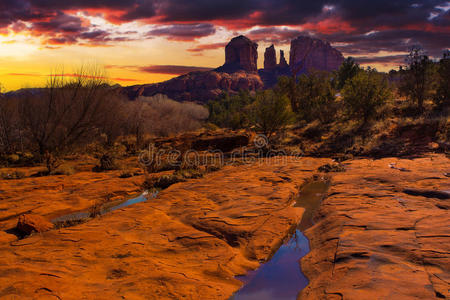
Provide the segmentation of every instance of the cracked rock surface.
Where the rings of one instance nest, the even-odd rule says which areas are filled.
[[[205,177],[173,185],[154,199],[121,209],[73,227],[50,231],[20,240],[0,242],[0,299],[227,299],[242,285],[234,276],[258,267],[279,246],[285,236],[301,219],[303,209],[291,206],[299,187],[317,168],[331,160],[303,158],[299,161],[280,165],[276,160],[269,163],[226,167]]]
[[[334,174],[332,186],[329,191],[329,197],[322,203],[315,226],[306,231],[306,236],[310,239],[312,251],[301,260],[302,269],[310,280],[309,286],[303,290],[297,299],[450,299],[450,227],[449,200],[444,197],[450,189],[450,182],[445,174],[450,168],[450,160],[443,155],[431,155],[423,158],[409,159],[388,158],[377,160],[355,160],[345,163],[347,172]],[[397,169],[388,167],[396,163]]]

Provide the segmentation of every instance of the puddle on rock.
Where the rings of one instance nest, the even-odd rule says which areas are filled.
[[[102,215],[131,205],[146,201],[149,199],[154,198],[158,195],[158,191],[151,193],[145,192],[138,197],[126,200],[116,201],[104,204],[96,214],[97,215]],[[91,218],[92,218],[92,211],[84,211],[80,212],[77,212],[65,215],[52,219],[51,221],[55,226],[57,228],[68,227],[85,222]]]
[[[328,179],[316,179],[307,183],[302,187],[294,205],[298,207],[304,207],[305,211],[301,221],[293,235],[278,249],[268,262],[264,263],[256,270],[250,271],[244,276],[235,277],[244,283],[244,286],[231,297],[230,300],[295,300],[299,292],[308,285],[309,281],[301,271],[300,260],[303,257],[310,251],[309,245],[309,241],[302,232],[313,225],[313,217],[321,202],[326,197],[330,182]]]

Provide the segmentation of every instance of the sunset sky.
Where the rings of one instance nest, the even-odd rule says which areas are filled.
[[[161,81],[197,69],[192,67],[217,67],[224,63],[224,46],[234,35],[243,34],[259,43],[259,67],[263,66],[263,53],[265,48],[271,44],[288,52],[290,40],[299,35],[311,35],[328,41],[346,56],[356,57],[361,64],[373,66],[380,70],[386,71],[403,63],[406,51],[412,46],[419,44],[433,57],[440,57],[444,49],[450,48],[450,1],[427,0],[410,1],[404,0],[317,0],[313,1],[293,0],[79,0],[0,0],[0,84],[7,90],[43,85],[52,70],[63,67],[69,73],[80,65],[93,63],[104,66],[111,81],[124,85],[140,84]]]

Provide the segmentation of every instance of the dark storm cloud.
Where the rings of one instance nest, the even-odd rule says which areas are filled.
[[[450,2],[446,0],[319,0],[311,1],[289,0],[97,0],[0,0],[0,30],[25,31],[31,30],[33,34],[45,36],[52,43],[104,43],[115,41],[129,40],[126,36],[112,36],[111,32],[98,31],[84,20],[73,14],[77,11],[101,15],[113,23],[122,23],[137,20],[158,26],[145,37],[161,36],[171,40],[189,41],[214,34],[217,26],[223,26],[231,30],[242,32],[258,25],[258,29],[251,30],[248,34],[254,40],[277,44],[284,44],[297,35],[304,33],[323,38],[336,45],[347,54],[374,53],[378,51],[404,51],[414,44],[419,44],[428,49],[431,55],[440,55],[442,50],[450,47]],[[195,52],[207,51],[208,47],[200,45],[189,50]],[[281,29],[279,25],[298,26],[298,29]],[[367,36],[367,32],[376,32]],[[28,22],[26,27],[22,22]]]
[[[84,30],[83,21],[78,17],[65,14],[60,12],[60,13],[48,21],[41,21],[33,23],[32,29],[41,32],[60,32],[73,33],[77,33]]]
[[[157,1],[159,6],[158,11],[162,16],[164,21],[172,22],[183,21],[198,21],[221,20],[235,20],[248,17],[248,15],[257,10],[266,0],[213,0],[192,0],[188,1],[184,0],[169,0],[167,1]]]
[[[182,40],[184,41],[193,40],[197,38],[208,36],[214,34],[216,31],[215,26],[211,24],[177,24],[173,25],[163,26],[152,30],[147,33],[148,37],[161,36],[174,40]]]
[[[291,40],[300,35],[305,33],[301,32],[303,31],[292,29],[287,28],[271,27],[267,27],[263,28],[260,28],[252,30],[248,32],[247,36],[251,39],[258,42],[262,41],[262,42],[278,44],[278,45],[283,44],[289,44]]]
[[[436,57],[441,56],[443,51],[449,47],[450,39],[450,34],[445,32],[431,32],[416,30],[411,30],[393,29],[389,30],[380,31],[368,34],[359,34],[349,35],[343,34],[319,35],[319,37],[336,43],[336,48],[349,55],[358,55],[368,53],[375,53],[381,51],[407,52],[412,46],[420,46],[427,50],[430,55]]]

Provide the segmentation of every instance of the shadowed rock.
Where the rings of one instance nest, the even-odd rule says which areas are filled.
[[[280,50],[280,60],[279,67],[281,68],[285,68],[289,66],[285,58],[285,55],[283,50]]]
[[[433,190],[429,190],[409,189],[404,189],[403,192],[409,195],[418,196],[422,196],[428,198],[446,199],[450,199],[450,192]]]
[[[217,69],[217,71],[222,72],[232,73],[237,71],[242,70],[249,72],[257,72],[257,63],[258,55],[257,51],[258,45],[246,37],[241,35],[232,39],[228,44],[225,49],[225,64]]]
[[[329,43],[318,39],[314,39],[306,36],[299,36],[299,37],[291,41],[290,60],[290,69],[296,73],[304,73],[313,69],[317,70],[330,71],[337,70],[343,62],[344,58],[341,52],[332,47]]]
[[[269,46],[271,47],[266,48],[264,56],[264,69],[268,70],[273,69],[277,67],[276,58],[276,53],[274,45]]]

